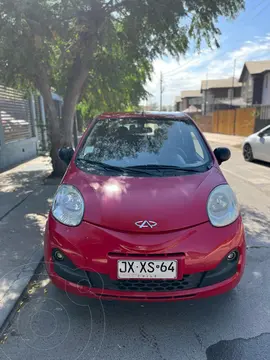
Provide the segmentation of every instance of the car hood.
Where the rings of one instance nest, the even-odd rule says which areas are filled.
[[[150,233],[172,231],[190,227],[208,221],[207,208],[207,202],[209,194],[216,185],[227,183],[219,168],[214,166],[209,171],[202,173],[197,173],[173,177],[116,177],[98,176],[83,172],[73,165],[69,169],[63,180],[64,183],[76,186],[80,191],[84,199],[85,203],[84,221],[104,227],[120,231],[131,232],[148,232]]]
[[[252,140],[256,138],[257,134],[258,133],[255,133],[250,135],[245,139],[244,143],[245,142],[247,142]]]

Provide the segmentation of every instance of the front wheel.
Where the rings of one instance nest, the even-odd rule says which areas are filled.
[[[250,145],[251,144],[245,144],[243,150],[243,155],[245,160],[251,162],[254,160],[252,149]]]

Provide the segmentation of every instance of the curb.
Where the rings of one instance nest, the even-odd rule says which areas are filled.
[[[39,248],[34,252],[29,260],[29,262],[22,266],[21,272],[17,275],[16,280],[12,284],[5,294],[4,299],[6,298],[9,299],[8,304],[4,305],[0,310],[0,337],[2,335],[9,325],[14,317],[16,313],[17,306],[20,301],[24,296],[27,291],[28,285],[36,275],[36,272],[43,259],[43,248]]]
[[[225,143],[221,141],[215,140],[210,140],[206,138],[208,142],[208,143],[212,143],[221,144],[224,146],[237,148],[238,149],[242,149],[242,143],[237,143],[231,144]]]

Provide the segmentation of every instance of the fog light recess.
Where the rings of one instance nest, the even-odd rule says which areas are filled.
[[[232,252],[228,254],[227,259],[227,261],[231,262],[237,259],[238,255],[238,252],[236,251],[232,251]]]
[[[54,256],[57,261],[63,261],[65,257],[63,253],[58,250],[57,249],[54,253]]]

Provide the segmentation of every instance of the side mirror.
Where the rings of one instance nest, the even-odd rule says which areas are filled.
[[[223,162],[224,162],[230,159],[231,155],[231,151],[227,148],[223,147],[219,147],[214,150],[214,154],[220,166]]]
[[[70,162],[74,154],[74,149],[70,147],[64,147],[59,150],[58,155],[61,160],[68,165],[69,165]]]
[[[261,139],[264,135],[263,132],[259,132],[261,133],[258,133],[258,135]]]

